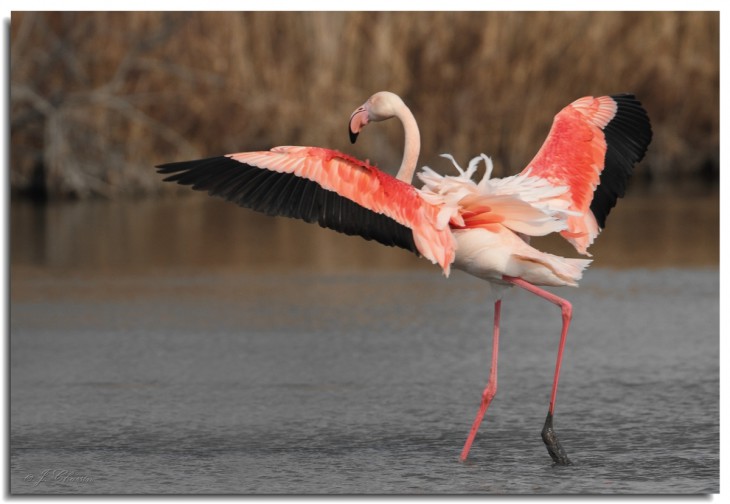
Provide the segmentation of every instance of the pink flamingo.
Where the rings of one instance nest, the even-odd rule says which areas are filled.
[[[590,260],[565,258],[539,251],[529,245],[530,237],[559,232],[583,255],[605,225],[607,214],[624,193],[635,163],[642,159],[653,136],[648,115],[632,94],[580,98],[556,114],[549,136],[534,158],[520,174],[500,179],[491,178],[492,161],[483,154],[471,161],[465,171],[450,157],[460,175],[442,176],[425,166],[418,176],[424,184],[420,190],[411,185],[420,149],[419,131],[413,114],[396,94],[379,91],[353,112],[348,123],[352,143],[365,124],[397,117],[405,129],[405,147],[402,162],[395,178],[366,163],[337,151],[314,147],[280,146],[267,151],[238,153],[198,160],[159,165],[158,172],[171,175],[163,180],[183,184],[269,215],[281,215],[318,223],[322,227],[407,249],[439,265],[448,277],[452,265],[489,282],[495,287],[492,359],[488,385],[459,459],[465,461],[485,413],[497,390],[497,372],[501,301],[504,288],[515,285],[561,307],[562,326],[548,412],[542,431],[543,440],[555,464],[571,464],[553,429],[553,416],[563,352],[572,313],[571,303],[537,286],[576,286]],[[487,166],[480,182],[471,180],[481,159]]]

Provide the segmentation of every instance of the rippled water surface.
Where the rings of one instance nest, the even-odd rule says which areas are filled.
[[[539,436],[547,409],[560,325],[557,308],[522,291],[512,290],[503,303],[498,392],[466,463],[457,461],[489,372],[491,308],[485,283],[457,272],[449,279],[412,261],[407,253],[363,242],[362,249],[335,246],[357,238],[312,245],[305,234],[274,226],[248,242],[233,233],[235,217],[224,231],[209,231],[201,217],[190,216],[190,242],[148,219],[139,221],[106,208],[108,227],[95,241],[85,235],[103,228],[94,224],[103,212],[72,216],[60,212],[18,210],[12,231],[10,331],[10,488],[13,493],[449,493],[531,494],[538,493],[706,493],[719,491],[719,277],[716,267],[699,262],[689,268],[656,268],[608,269],[597,260],[578,289],[554,289],[573,302],[575,311],[560,382],[554,425],[574,466],[554,467]],[[233,249],[250,251],[238,267],[214,268],[212,263],[228,264],[227,242]],[[162,248],[151,248],[139,226]],[[206,242],[213,256],[196,256]],[[71,241],[61,243],[59,225]],[[127,225],[136,230],[120,238]]]

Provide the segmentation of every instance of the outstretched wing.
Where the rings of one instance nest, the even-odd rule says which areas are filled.
[[[652,131],[648,115],[638,100],[631,93],[609,96],[580,98],[566,107],[556,115],[548,137],[536,155],[523,172],[546,179],[556,186],[564,185],[569,187],[570,209],[582,214],[568,218],[568,228],[560,233],[582,254],[587,254],[587,248],[605,225],[606,218],[618,198],[624,196],[628,181],[633,172],[633,166],[642,159],[652,138]]]
[[[196,190],[206,190],[210,194],[266,214],[293,217],[350,235],[356,235],[391,246],[397,246],[421,255],[442,267],[447,275],[454,258],[455,242],[448,226],[437,226],[438,209],[421,198],[413,186],[398,180],[366,163],[336,151],[312,147],[275,147],[269,151],[246,152],[198,160],[171,163],[158,166],[159,173],[172,174],[163,180],[191,186]]]

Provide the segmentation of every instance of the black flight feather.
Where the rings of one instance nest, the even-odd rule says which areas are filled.
[[[157,167],[159,173],[170,175],[163,180],[190,186],[194,189],[207,191],[210,195],[217,196],[247,208],[270,215],[284,216],[303,220],[310,223],[317,222],[320,226],[350,235],[358,235],[368,240],[374,240],[385,245],[400,247],[418,254],[411,229],[384,215],[368,209],[332,191],[326,190],[316,182],[288,173],[282,173],[246,164],[224,156],[164,164]]]
[[[604,168],[600,176],[600,182],[595,192],[590,208],[595,217],[599,227],[604,228],[607,216],[616,203],[617,198],[624,196],[628,181],[633,172],[633,166],[642,159],[652,138],[652,130],[648,116],[641,104],[632,94],[619,94],[610,96],[617,104],[616,114],[603,130],[607,147],[604,164]]]

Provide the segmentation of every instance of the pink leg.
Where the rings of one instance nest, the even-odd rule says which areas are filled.
[[[572,315],[572,306],[568,301],[542,289],[520,278],[503,276],[503,279],[510,282],[555,304],[561,308],[563,322],[554,376],[548,414],[542,432],[542,437],[550,455],[556,464],[565,465],[571,464],[553,429],[553,414],[561,366],[564,347]]]
[[[497,370],[498,356],[499,330],[501,306],[501,300],[496,300],[494,307],[494,319],[493,336],[492,359],[490,374],[488,383],[482,395],[482,402],[460,456],[461,462],[465,461],[467,457],[480,425],[488,407],[497,391]]]

